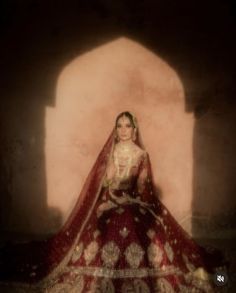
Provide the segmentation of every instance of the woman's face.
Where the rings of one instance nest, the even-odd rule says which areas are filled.
[[[118,119],[116,129],[118,137],[120,141],[127,141],[132,140],[133,132],[134,132],[134,128],[129,118],[125,116],[123,116]]]

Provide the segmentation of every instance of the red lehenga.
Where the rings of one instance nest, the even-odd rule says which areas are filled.
[[[106,184],[105,175],[107,166],[110,160],[119,160],[119,152],[123,150],[116,144],[113,131],[98,158],[86,181],[76,205],[65,225],[56,235],[42,242],[32,242],[5,248],[0,259],[1,284],[13,289],[5,292],[46,292],[55,293],[103,292],[109,293],[118,292],[122,293],[135,292],[141,293],[154,292],[217,292],[221,290],[214,285],[212,274],[220,267],[225,264],[221,254],[217,250],[209,252],[192,240],[171,215],[169,211],[158,198],[153,185],[150,163],[147,153],[140,146],[139,137],[135,143],[132,158],[127,157],[129,167],[113,184]]]

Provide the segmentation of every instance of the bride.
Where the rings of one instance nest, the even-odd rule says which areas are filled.
[[[63,228],[54,236],[42,242],[34,242],[5,248],[0,258],[1,276],[2,284],[15,289],[12,292],[47,292],[54,293],[104,292],[108,293],[119,292],[135,292],[139,293],[156,292],[219,292],[212,279],[215,271],[225,264],[220,252],[213,249],[211,253],[193,241],[171,215],[167,209],[158,198],[153,184],[149,156],[141,145],[136,118],[129,112],[121,112],[116,119],[114,130],[107,141],[87,179],[72,213]]]

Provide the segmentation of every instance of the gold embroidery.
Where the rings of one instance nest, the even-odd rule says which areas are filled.
[[[88,293],[115,293],[115,289],[111,279],[103,278],[105,279],[95,279],[92,284],[90,290],[89,289]]]
[[[175,293],[175,291],[170,283],[164,278],[159,278],[158,280],[157,278],[155,292],[171,293]]]
[[[209,281],[205,281],[196,279],[193,279],[192,282],[193,285],[200,289],[200,290],[194,292],[200,292],[202,291],[208,293],[214,293],[215,291],[212,287],[212,286]]]
[[[72,255],[71,260],[74,264],[79,258],[80,258],[83,251],[83,243],[79,243],[81,244],[77,245]]]
[[[96,230],[93,234],[93,236],[96,240],[97,236],[98,236],[102,233],[98,230]]]
[[[150,293],[149,287],[148,286],[143,280],[137,279],[138,280],[134,280],[134,290],[135,288],[134,292],[141,293]]]
[[[147,236],[151,239],[153,239],[155,235],[155,231],[153,229],[149,229],[147,233]]]
[[[128,145],[124,145],[117,143],[115,147],[113,155],[113,162],[111,162],[115,167],[115,174],[109,186],[111,188],[114,190],[124,189],[128,189],[130,187],[131,181],[132,178],[137,175],[141,162],[143,159],[144,154],[146,154],[146,152],[134,144]]]
[[[65,292],[76,293],[80,293],[83,291],[84,285],[84,280],[83,276],[79,275],[74,280],[70,280],[67,282],[63,282],[57,283],[50,288],[46,289],[47,290],[43,292],[52,293],[61,293]]]
[[[183,253],[182,252],[182,257],[188,270],[191,272],[195,271],[196,269],[196,268],[189,260],[187,256]]]
[[[123,283],[121,290],[122,293],[150,293],[150,290],[148,286],[143,280],[137,279],[132,283],[131,281],[127,281]]]
[[[60,283],[57,284],[51,288],[47,289],[46,292],[49,293],[57,293],[66,292],[70,292],[71,287],[70,284]]]
[[[120,208],[116,209],[116,213],[121,214],[125,211],[124,210],[122,207],[118,207]]]
[[[173,274],[178,275],[183,275],[182,271],[178,268],[172,265],[166,266],[165,270],[161,269],[163,268],[148,268],[122,269],[116,269],[105,267],[96,267],[90,266],[72,267],[67,269],[67,272],[73,272],[74,274],[85,275],[96,277],[100,277],[111,278],[115,279],[118,278],[133,278],[154,277],[160,277],[169,275]]]
[[[165,251],[168,257],[168,258],[170,261],[171,263],[173,260],[174,254],[172,248],[169,243],[170,242],[166,242],[164,246]]]
[[[139,210],[141,213],[145,215],[146,213],[146,212],[143,208],[139,208]]]
[[[180,284],[178,285],[181,293],[192,293],[193,292],[192,289],[184,285]]]
[[[113,284],[111,280],[109,279],[103,279],[101,282],[101,290],[102,288],[101,292],[104,293],[102,292],[107,293],[111,293],[115,292],[115,289]]]
[[[98,243],[96,241],[92,241],[86,248],[84,251],[84,257],[87,265],[94,259],[98,251]]]
[[[106,267],[113,267],[117,261],[119,257],[120,251],[119,247],[114,243],[116,242],[111,241],[109,242],[103,246],[102,251],[101,257]]]
[[[125,227],[119,231],[119,234],[124,238],[126,238],[128,235],[130,231]]]
[[[184,275],[186,282],[193,286],[195,286],[194,289],[195,291],[192,292],[202,292],[211,293],[215,292],[210,281],[211,280],[205,279],[205,280],[195,276],[194,273],[196,272],[189,272],[188,274]]]
[[[133,268],[138,268],[143,258],[144,252],[140,245],[139,245],[135,243],[131,243],[126,249],[124,255],[125,253],[126,260],[129,265]]]
[[[163,284],[162,285],[163,281],[160,281],[160,277],[167,282],[163,277],[171,275],[178,276],[183,276],[188,284],[187,286],[179,284],[179,289],[183,288],[181,292],[185,293],[184,289],[188,288],[187,293],[193,293],[201,292],[212,293],[217,291],[212,289],[211,282],[207,280],[205,281],[195,278],[194,274],[190,272],[185,274],[178,268],[172,265],[169,265],[163,270],[159,268],[155,269],[146,268],[128,269],[111,269],[103,267],[91,267],[87,266],[79,267],[67,267],[64,273],[68,273],[72,276],[78,276],[75,279],[71,280],[66,283],[58,283],[54,280],[52,280],[46,286],[42,287],[37,284],[15,283],[0,283],[1,289],[5,286],[7,290],[12,289],[11,293],[12,292],[17,293],[33,293],[31,292],[39,293],[43,292],[48,293],[60,293],[65,292],[72,293],[71,288],[76,288],[75,281],[79,277],[78,284],[81,282],[81,287],[84,287],[83,280],[83,276],[93,276],[94,281],[97,285],[97,279],[101,277],[113,279],[123,279],[152,277],[159,278],[158,283],[154,292],[159,293],[164,292],[162,293],[168,292]],[[130,287],[126,287],[131,290],[127,292],[133,292],[132,282]],[[102,292],[100,291],[90,290],[85,292],[95,293],[96,292]],[[164,291],[159,290],[164,287]],[[76,293],[81,291],[76,290]],[[213,274],[211,277],[213,278]],[[175,291],[168,291],[173,292]]]
[[[69,292],[72,293],[81,293],[83,291],[84,285],[84,281],[83,276],[78,276],[76,279],[76,281],[72,283],[72,285]]]
[[[130,293],[134,292],[133,287],[133,285],[131,281],[127,281],[122,284],[121,293]]]
[[[99,281],[100,279],[96,277],[92,279],[94,280],[91,282],[90,289],[87,290],[87,293],[94,293],[99,292],[100,288],[99,289],[100,285]]]
[[[137,169],[137,167],[142,158],[142,157],[145,152],[134,144],[128,145],[124,145],[120,143],[119,143],[115,146],[114,153],[114,163],[116,167],[116,178],[122,180],[124,180],[130,177],[131,169],[133,168]]]
[[[213,289],[211,281],[213,277],[211,274],[206,271],[203,267],[199,267],[199,268],[192,272],[190,272],[187,274],[185,276],[186,281],[197,288],[198,288],[199,292],[207,292],[211,293],[215,292],[215,289]],[[229,288],[225,288],[227,292],[227,290]]]
[[[165,208],[163,211],[164,216],[165,215],[167,215],[167,210]]]
[[[149,262],[156,268],[159,266],[163,258],[163,252],[160,247],[156,244],[155,243],[151,243],[148,248],[147,250],[148,258]]]
[[[109,200],[107,201],[102,203],[98,206],[97,211],[97,216],[98,218],[101,217],[101,216],[103,213],[104,212],[111,209],[115,207],[117,207],[117,205],[113,202]]]
[[[106,268],[85,266],[81,267],[67,267],[64,273],[77,274],[79,276],[83,275],[88,276],[92,276],[95,278],[101,277],[117,279],[123,278],[133,278],[156,277],[160,277],[167,276],[172,274],[177,275],[182,275],[183,273],[177,268],[171,265],[163,272],[160,268],[156,269],[145,268],[135,269],[121,269],[119,270]],[[3,283],[3,285],[7,286],[7,289],[12,289],[11,293],[12,292],[17,293],[24,293],[28,292],[30,293],[35,292],[40,293],[45,292],[50,292],[49,290],[57,285],[55,279],[51,279],[44,287],[38,284],[18,283],[20,282]],[[70,292],[69,288],[67,291],[65,288],[68,288],[69,284],[62,284],[64,292]],[[2,283],[0,283],[1,287],[2,289]],[[95,293],[92,290],[91,293]]]

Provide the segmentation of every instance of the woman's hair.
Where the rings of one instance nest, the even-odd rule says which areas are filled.
[[[137,128],[137,127],[136,123],[135,118],[130,112],[126,111],[124,112],[122,112],[117,116],[115,124],[115,128],[117,128],[118,120],[122,117],[124,116],[128,118],[130,121],[133,128]]]

